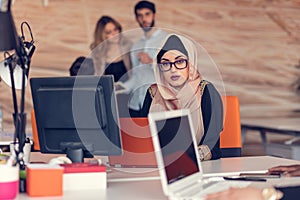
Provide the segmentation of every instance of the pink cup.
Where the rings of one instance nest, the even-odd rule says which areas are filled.
[[[2,200],[15,199],[18,193],[19,189],[19,167],[17,166],[9,166],[4,164],[0,164],[0,200]]]

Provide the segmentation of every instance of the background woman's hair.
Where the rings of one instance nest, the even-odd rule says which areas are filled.
[[[72,64],[69,70],[70,74],[70,76],[85,75],[94,75],[95,72],[94,67],[93,60],[91,58],[87,58],[83,56],[81,56],[77,58],[76,59]]]
[[[94,36],[94,40],[91,44],[90,47],[91,51],[93,49],[99,44],[104,41],[103,36],[103,32],[106,25],[106,24],[111,23],[113,23],[119,31],[120,32],[122,32],[122,28],[121,24],[111,17],[109,16],[102,16],[98,21],[95,28]]]

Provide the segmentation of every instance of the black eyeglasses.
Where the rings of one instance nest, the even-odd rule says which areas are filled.
[[[188,61],[187,59],[179,59],[181,60],[177,60],[173,62],[168,62],[158,63],[158,68],[159,66],[160,71],[165,72],[171,70],[173,64],[176,67],[174,68],[180,69],[178,70],[185,69],[187,67]]]

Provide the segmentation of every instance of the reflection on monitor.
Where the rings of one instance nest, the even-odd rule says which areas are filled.
[[[77,76],[73,77],[30,78],[30,81],[37,126],[41,153],[49,153],[66,154],[74,162],[82,162],[84,157],[93,157],[93,155],[122,155],[118,116],[112,76]]]

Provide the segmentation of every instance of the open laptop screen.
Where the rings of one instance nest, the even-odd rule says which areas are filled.
[[[155,122],[162,154],[168,184],[169,184],[195,173],[199,172],[199,168],[197,162],[196,151],[193,144],[193,140],[188,115],[182,115],[184,116],[171,118],[163,120],[156,120]]]

